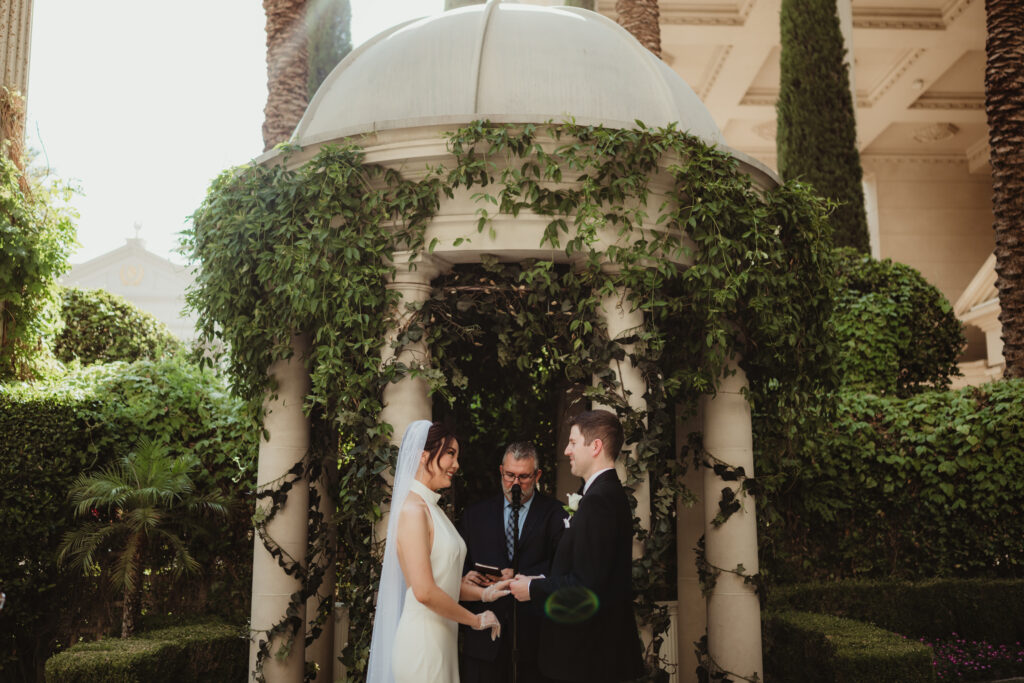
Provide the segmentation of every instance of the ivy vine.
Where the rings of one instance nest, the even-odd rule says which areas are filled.
[[[426,339],[432,353],[431,367],[419,370],[437,396],[455,397],[468,382],[464,342],[494,344],[497,365],[540,378],[545,387],[576,387],[583,399],[615,408],[626,427],[627,489],[650,482],[651,529],[636,529],[646,551],[634,564],[639,617],[656,633],[648,656],[653,665],[669,618],[655,601],[672,590],[676,500],[695,500],[682,482],[688,462],[709,467],[725,482],[741,481],[741,495],[758,495],[758,481],[685,443],[676,458],[676,405],[693,414],[701,396],[714,392],[730,359],[739,356],[750,383],[747,397],[795,435],[806,396],[834,384],[827,321],[834,284],[825,204],[796,182],[772,189],[755,188],[732,156],[672,127],[615,130],[572,123],[510,126],[478,121],[447,135],[453,163],[434,168],[418,183],[364,162],[357,147],[323,147],[309,162],[291,167],[287,155],[280,162],[222,174],[195,215],[186,247],[203,267],[188,300],[200,311],[200,332],[207,341],[223,340],[235,389],[249,400],[255,425],[265,393],[273,390],[266,368],[289,355],[291,335],[301,332],[310,339],[309,369],[313,384],[306,406],[316,433],[303,477],[310,477],[336,460],[341,470],[331,494],[338,503],[339,594],[350,607],[352,630],[343,660],[352,673],[365,670],[379,566],[372,531],[387,497],[378,477],[393,463],[392,427],[379,421],[382,387],[413,370],[396,363],[379,363],[385,333],[396,321],[396,296],[386,288],[395,247],[425,253],[438,245],[425,243],[425,228],[443,196],[468,189],[477,202],[479,240],[495,234],[493,215],[529,212],[548,217],[540,246],[564,253],[566,265],[543,259],[513,264],[485,258],[478,266],[457,269],[435,282],[436,296],[416,310],[394,345]],[[610,339],[600,303],[612,296],[643,315],[643,325]],[[646,383],[642,408],[622,389],[622,369],[627,363],[638,369]],[[292,605],[315,593],[323,574],[309,572]],[[287,495],[287,483],[268,488],[272,515]],[[298,633],[301,623],[289,613],[274,629],[284,635]],[[326,532],[311,530],[310,545],[324,552]],[[669,191],[651,189],[652,176],[670,177]],[[723,498],[723,524],[737,501]],[[298,559],[279,557],[282,567],[294,571]]]

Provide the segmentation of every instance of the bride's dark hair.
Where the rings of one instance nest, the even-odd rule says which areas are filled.
[[[446,452],[453,443],[457,443],[458,439],[453,427],[447,423],[441,422],[433,422],[428,431],[426,441],[423,449],[429,453],[425,466],[427,470],[432,471],[434,464],[444,452]]]

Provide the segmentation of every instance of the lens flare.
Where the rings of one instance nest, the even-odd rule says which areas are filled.
[[[594,592],[584,587],[574,586],[558,590],[550,595],[544,603],[544,611],[546,616],[553,621],[566,624],[576,624],[584,622],[593,616],[599,610],[599,599]]]

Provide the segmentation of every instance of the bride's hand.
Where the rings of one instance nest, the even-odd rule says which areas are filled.
[[[501,626],[495,614],[492,611],[488,610],[478,615],[479,619],[478,623],[473,630],[482,631],[490,628],[492,641],[496,640],[500,636]]]
[[[486,603],[491,602],[510,594],[510,590],[508,588],[511,579],[497,582],[483,589],[481,600]]]

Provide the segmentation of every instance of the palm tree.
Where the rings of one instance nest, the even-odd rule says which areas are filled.
[[[661,50],[658,0],[616,0],[615,9],[617,16],[617,22],[633,35],[636,39],[656,56],[661,58]]]
[[[200,567],[190,552],[187,543],[211,514],[224,519],[227,515],[226,501],[219,493],[197,495],[190,474],[199,465],[194,455],[171,457],[165,445],[140,439],[135,453],[123,457],[119,462],[96,473],[79,475],[69,493],[77,517],[89,518],[78,529],[67,532],[63,538],[58,558],[59,563],[67,562],[88,572],[97,571],[110,555],[113,559],[109,578],[116,587],[123,590],[122,639],[134,633],[139,612],[144,569],[163,568],[168,562],[175,576],[198,573]],[[163,555],[164,561],[158,562],[158,555]]]
[[[306,0],[264,0],[263,5],[266,17],[268,89],[268,97],[264,112],[263,136],[266,151],[278,144],[287,141],[301,118],[308,104],[308,44],[305,26],[305,14]]]
[[[997,286],[1001,311],[1006,377],[1024,377],[1024,229],[1024,93],[1024,5],[1018,0],[985,0],[987,22],[985,89],[993,186],[993,201]]]

